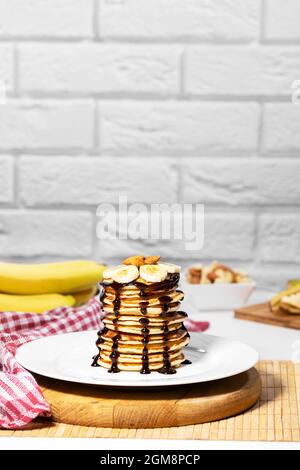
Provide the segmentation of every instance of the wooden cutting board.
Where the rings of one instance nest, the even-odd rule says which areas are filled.
[[[260,304],[252,305],[235,310],[235,318],[270,324],[289,328],[300,329],[300,315],[283,313],[284,312],[272,312],[270,308],[269,303],[262,303]]]
[[[59,381],[38,376],[36,377],[46,399],[50,403],[52,411],[52,419],[57,422],[76,425],[112,428],[155,428],[196,424],[217,420],[238,414],[254,405],[260,396],[261,388],[260,374],[253,368],[248,371],[233,377],[211,382],[174,387],[138,390],[134,389],[111,389]]]

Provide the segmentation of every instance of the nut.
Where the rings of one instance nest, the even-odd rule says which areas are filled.
[[[145,264],[149,265],[158,264],[156,263],[160,260],[160,256],[149,256],[145,258]]]
[[[143,256],[139,255],[135,256],[132,256],[126,259],[122,262],[122,264],[127,265],[133,265],[137,267],[139,267],[145,264],[145,259]]]
[[[190,267],[188,270],[187,276],[186,277],[188,282],[192,284],[198,284],[201,282],[202,272],[202,267],[198,266],[200,267]]]

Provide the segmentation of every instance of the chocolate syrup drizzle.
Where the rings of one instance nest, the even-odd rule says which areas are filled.
[[[151,286],[147,286],[137,281],[127,283],[136,286],[139,290],[139,294],[142,299],[139,305],[143,317],[138,320],[143,326],[141,330],[143,338],[142,337],[143,349],[141,374],[150,374],[148,345],[149,341],[149,335],[150,331],[148,327],[149,319],[145,317],[149,303],[147,296],[156,290],[156,284],[152,284]],[[104,282],[101,284],[102,288],[99,301],[104,302],[105,298],[105,286],[109,287],[114,291],[115,295],[113,303],[113,310],[115,317],[113,321],[116,331],[118,331],[118,322],[120,306],[120,290],[125,286],[116,282],[108,284]],[[169,327],[165,322],[162,328],[164,345],[163,350],[163,367],[157,371],[163,374],[175,374],[176,370],[171,364],[168,343]],[[119,344],[120,334],[117,333],[112,339],[113,342],[110,356],[112,363],[108,372],[113,373],[121,372],[118,366],[118,359],[120,354],[118,350]],[[178,285],[179,277],[179,273],[174,273],[166,280],[157,284],[158,290],[170,290]],[[159,301],[162,308],[161,318],[165,318],[173,314],[168,312],[173,299],[167,295],[159,296]],[[101,345],[104,341],[103,337],[109,330],[105,327],[102,332],[98,331],[98,338],[96,342],[99,352],[93,359],[92,367],[99,366],[98,362],[101,352]],[[187,316],[185,312],[178,311],[177,314],[181,314],[183,317]],[[182,364],[190,364],[190,361],[186,360]],[[186,328],[182,325],[182,329],[186,332]],[[179,289],[177,292],[182,293]]]
[[[118,346],[118,342],[120,338],[120,334],[116,334],[113,338],[112,352],[110,355],[112,362],[111,368],[107,371],[110,373],[116,373],[120,372],[120,369],[118,367],[118,361],[119,355]]]
[[[120,354],[118,350],[120,335],[117,333],[112,339],[113,342],[112,347],[112,351],[110,355],[110,358],[112,362],[110,369],[107,371],[110,373],[117,373],[121,371],[118,367],[118,359]],[[118,319],[120,312],[119,313],[121,303],[120,300],[120,291],[122,287],[118,284],[116,289],[115,287],[115,298],[113,301],[113,310],[115,317],[114,321],[113,322],[116,326],[116,332],[118,329]]]
[[[164,374],[175,374],[177,370],[173,367],[171,365],[169,353],[168,340],[169,328],[167,323],[166,322],[162,328],[161,328],[163,332],[163,341],[164,345],[163,350],[163,367],[158,370],[159,373]],[[162,315],[160,316],[164,317],[167,315],[170,303],[172,302],[172,298],[168,296],[162,296],[158,298],[162,307]]]
[[[96,342],[96,346],[98,347],[99,353],[94,356],[93,357],[93,361],[91,365],[93,367],[100,367],[99,363],[98,365],[98,360],[100,357],[101,348],[100,346],[103,342],[104,344],[104,339],[102,338],[102,334],[106,334],[108,330],[105,326],[104,329],[102,331],[100,330],[97,332],[98,338]]]
[[[147,318],[142,318],[138,321],[143,325],[142,332],[143,337],[142,341],[143,345],[142,363],[142,367],[140,371],[141,374],[149,374],[151,373],[149,367],[149,355],[148,350],[149,336],[150,330],[148,329],[149,319]]]

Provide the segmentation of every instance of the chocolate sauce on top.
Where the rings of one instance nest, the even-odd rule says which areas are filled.
[[[99,284],[103,287],[111,289],[114,291],[121,290],[119,289],[127,286],[132,285],[138,288],[140,292],[141,297],[147,297],[148,294],[154,293],[158,290],[162,290],[167,291],[172,289],[178,285],[179,280],[180,276],[179,273],[171,273],[168,278],[161,282],[155,283],[150,284],[152,285],[147,285],[136,280],[128,283],[120,284],[114,281],[110,283],[107,283],[104,281]]]

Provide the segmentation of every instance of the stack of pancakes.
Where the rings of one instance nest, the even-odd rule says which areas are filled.
[[[104,280],[101,284],[102,288],[101,299],[105,313],[103,321],[105,327],[98,335],[97,346],[100,352],[95,356],[93,365],[97,365],[107,368],[109,372],[130,371],[139,371],[144,374],[156,371],[167,374],[172,374],[185,360],[182,350],[189,342],[189,336],[183,323],[187,315],[180,310],[180,303],[184,296],[182,291],[178,290],[178,283],[180,275],[178,266],[164,263],[158,263],[160,257],[130,257],[121,265],[104,272]]]

